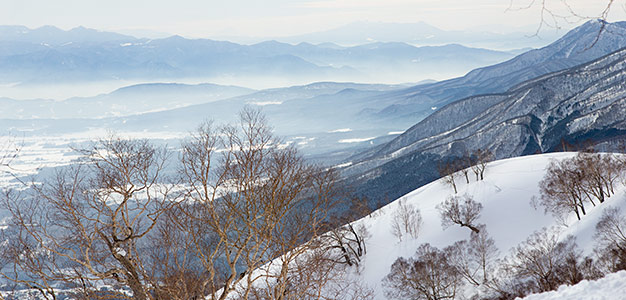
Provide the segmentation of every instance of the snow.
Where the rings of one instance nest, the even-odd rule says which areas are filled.
[[[551,160],[572,157],[575,153],[554,153],[514,158],[493,162],[487,166],[484,181],[475,181],[474,174],[470,172],[470,183],[466,184],[463,176],[456,180],[459,195],[468,194],[476,201],[483,204],[483,210],[478,223],[486,224],[488,233],[495,241],[501,257],[507,256],[509,250],[523,241],[534,232],[543,228],[557,226],[561,228],[561,238],[571,234],[577,236],[577,241],[582,250],[589,254],[593,247],[593,234],[597,221],[602,213],[602,209],[616,205],[626,208],[626,198],[622,186],[611,199],[596,208],[591,208],[582,221],[576,221],[574,215],[558,223],[553,216],[544,214],[543,208],[534,208],[530,200],[539,194],[538,182],[543,178],[546,167]],[[358,225],[365,225],[371,236],[366,240],[367,252],[362,262],[362,267],[357,276],[376,292],[376,299],[385,299],[381,281],[390,272],[390,267],[397,258],[412,256],[420,244],[427,243],[440,248],[470,237],[470,229],[454,226],[443,231],[436,206],[454,193],[452,187],[445,184],[441,179],[415,190],[400,198],[421,210],[423,221],[422,228],[417,239],[405,238],[400,242],[391,232],[393,214],[399,205],[399,201],[395,201],[354,223]]]
[[[337,142],[341,143],[357,143],[369,141],[374,139],[377,137],[369,137],[365,138],[358,138],[346,139],[342,139]]]
[[[620,271],[620,272],[609,274],[603,278],[593,281],[584,280],[577,284],[572,286],[562,285],[558,290],[537,294],[530,295],[522,299],[528,300],[558,300],[562,299],[575,300],[589,300],[618,299],[625,296],[626,288],[626,271]]]
[[[347,167],[353,164],[351,163],[353,162],[347,162],[345,163],[339,164],[334,167],[337,168],[342,168]]]
[[[327,132],[330,133],[341,133],[350,132],[353,130],[350,128],[342,128],[334,130]]]
[[[5,185],[13,183],[14,176],[22,176],[35,175],[43,168],[55,167],[68,165],[80,157],[78,153],[69,148],[72,146],[80,148],[83,145],[88,144],[98,138],[106,137],[110,132],[105,129],[96,128],[86,131],[58,135],[42,136],[20,136],[0,135],[0,145],[12,144],[19,149],[16,157],[11,160],[11,168],[9,173],[0,168],[0,184]],[[184,133],[167,131],[153,132],[126,131],[128,132],[116,132],[117,135],[124,138],[143,138],[155,140],[162,139],[177,139]],[[13,148],[0,149],[0,157],[9,155]],[[13,131],[19,132],[15,127]]]
[[[279,105],[283,103],[280,101],[258,101],[256,102],[247,102],[247,104],[255,105],[260,106],[275,105]]]

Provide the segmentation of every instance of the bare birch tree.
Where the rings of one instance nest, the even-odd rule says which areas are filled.
[[[7,237],[10,246],[4,249],[12,265],[12,270],[1,274],[6,278],[39,290],[48,297],[55,299],[54,285],[62,283],[80,291],[86,297],[94,299],[111,297],[141,299],[151,299],[154,284],[150,278],[144,248],[161,216],[175,203],[170,184],[165,184],[163,173],[168,156],[165,149],[156,148],[144,140],[127,140],[113,136],[96,142],[92,148],[80,150],[84,159],[77,164],[57,172],[55,177],[42,183],[32,183],[28,190],[20,191],[7,191],[3,200],[3,206],[12,216]],[[104,293],[97,288],[100,284],[117,284],[121,289]]]

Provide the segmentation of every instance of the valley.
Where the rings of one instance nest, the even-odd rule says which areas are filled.
[[[162,299],[456,299],[558,299],[592,288],[606,300],[622,290],[626,257],[623,252],[626,204],[626,143],[626,22],[609,22],[602,18],[586,20],[560,36],[550,32],[548,41],[538,42],[536,37],[520,41],[518,33],[442,30],[424,23],[354,23],[332,29],[246,43],[175,35],[151,39],[80,27],[66,30],[55,27],[0,26],[0,241],[0,299],[98,299],[103,298]],[[522,267],[533,246],[557,249],[536,255],[555,268],[542,278]],[[442,275],[436,282],[439,295],[430,295],[421,285],[424,273]],[[462,219],[446,220],[446,206],[455,213]],[[568,179],[547,184],[556,173]],[[578,184],[563,191],[566,182]]]

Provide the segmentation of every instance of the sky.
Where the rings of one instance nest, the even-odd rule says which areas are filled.
[[[156,33],[173,34],[194,38],[237,37],[277,37],[295,35],[326,30],[359,21],[407,23],[422,21],[445,30],[484,29],[488,28],[492,31],[536,30],[541,23],[540,0],[376,0],[229,0],[225,1],[203,0],[0,0],[0,19],[3,25],[23,25],[32,28],[50,24],[66,30],[80,26],[110,31],[128,31],[143,32],[147,35]],[[574,12],[584,17],[596,17],[601,14],[609,0],[565,0]],[[608,19],[612,21],[626,19],[626,0],[616,0]],[[551,11],[561,15],[572,16],[566,9],[563,0],[544,0]],[[582,22],[576,18],[569,18],[572,23],[558,18],[558,25],[567,30]],[[544,19],[552,23],[550,16],[544,13]],[[553,30],[545,25],[543,30]]]

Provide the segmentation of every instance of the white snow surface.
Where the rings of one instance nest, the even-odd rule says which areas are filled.
[[[596,224],[605,208],[618,205],[626,212],[626,198],[624,186],[620,186],[614,195],[604,203],[596,207],[588,207],[588,213],[578,222],[573,214],[564,222],[558,222],[551,214],[545,214],[542,207],[534,208],[530,200],[539,194],[538,182],[543,178],[548,163],[552,160],[572,157],[576,153],[553,153],[513,158],[492,162],[487,167],[484,180],[477,182],[470,171],[470,183],[466,185],[465,178],[461,176],[457,178],[458,195],[468,194],[484,206],[478,223],[486,224],[487,231],[494,240],[502,257],[506,256],[512,248],[525,240],[534,232],[546,227],[558,226],[562,231],[560,237],[563,238],[570,234],[576,236],[579,247],[586,253],[590,253],[594,245],[593,236]],[[453,194],[452,188],[440,179],[413,191],[400,198],[421,211],[423,222],[417,239],[405,236],[401,242],[392,233],[392,217],[399,204],[397,200],[361,219],[354,222],[355,225],[364,225],[371,235],[366,240],[367,253],[362,260],[362,269],[353,275],[375,291],[376,299],[385,299],[382,281],[389,272],[392,264],[399,257],[411,257],[420,244],[426,243],[441,248],[470,237],[470,229],[454,226],[442,229],[437,205]]]
[[[558,290],[537,294],[530,295],[522,299],[527,300],[561,300],[565,299],[570,300],[593,300],[626,299],[626,271],[620,271],[620,272],[609,274],[603,278],[593,281],[584,280],[577,284],[572,286],[562,285]]]
[[[342,139],[337,142],[341,143],[358,143],[363,142],[370,141],[376,138],[377,137],[368,137],[366,138],[358,138],[346,139]]]

